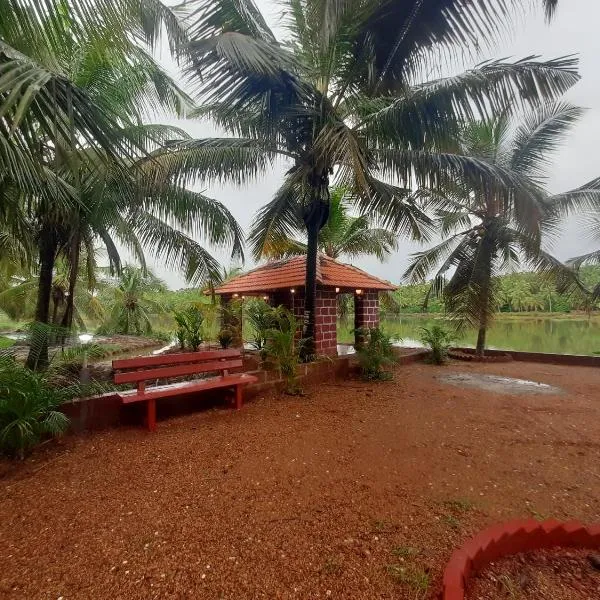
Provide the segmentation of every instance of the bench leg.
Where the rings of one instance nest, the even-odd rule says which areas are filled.
[[[152,399],[147,401],[147,426],[149,431],[154,432],[156,429],[156,399]]]
[[[243,386],[239,385],[235,387],[235,399],[236,409],[238,410],[242,408],[242,402],[243,404],[242,397],[242,387]]]

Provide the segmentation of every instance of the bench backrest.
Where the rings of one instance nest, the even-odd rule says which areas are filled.
[[[112,362],[115,384],[132,383],[138,383],[138,387],[144,387],[139,383],[151,380],[219,371],[226,375],[229,369],[241,368],[243,364],[240,350],[236,349],[172,354],[168,355],[116,360]]]

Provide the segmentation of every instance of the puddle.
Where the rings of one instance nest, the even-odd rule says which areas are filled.
[[[526,380],[493,375],[475,374],[468,374],[452,374],[438,378],[444,382],[459,386],[477,388],[492,392],[510,394],[562,394],[563,390],[561,388],[543,383]]]

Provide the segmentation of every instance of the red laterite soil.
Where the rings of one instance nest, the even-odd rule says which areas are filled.
[[[600,522],[600,369],[518,363],[500,364],[454,364],[443,368],[420,364],[397,367],[394,382],[367,384],[358,381],[328,382],[308,390],[308,397],[271,396],[248,403],[240,412],[216,408],[160,421],[155,435],[140,428],[122,428],[47,445],[21,465],[0,463],[0,598],[65,600],[126,599],[401,599],[432,598],[439,589],[442,571],[453,549],[479,530],[495,522],[532,516]],[[440,376],[457,373],[502,375],[552,384],[564,393],[513,395],[441,382]]]

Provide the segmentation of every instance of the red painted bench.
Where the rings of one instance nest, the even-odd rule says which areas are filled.
[[[156,429],[156,400],[209,390],[222,388],[235,390],[235,408],[240,409],[242,405],[242,386],[259,381],[256,377],[242,373],[229,375],[229,370],[242,367],[241,351],[234,349],[227,350],[185,353],[117,360],[112,361],[115,384],[137,383],[137,390],[121,392],[118,395],[124,404],[147,402],[147,425],[150,432]],[[220,372],[219,376],[205,378],[179,383],[146,388],[146,382],[160,379],[215,372]]]

